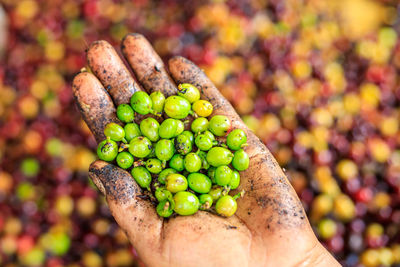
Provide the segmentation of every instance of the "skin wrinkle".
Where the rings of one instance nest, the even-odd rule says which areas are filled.
[[[127,236],[130,241],[135,240],[135,247],[138,249],[145,244],[150,247],[159,242],[159,238],[160,228],[157,229],[157,223],[160,223],[160,220],[153,214],[149,211],[149,206],[144,202],[134,202],[135,204],[134,206],[131,201],[125,205],[119,204],[112,200],[107,199],[112,214],[121,228],[126,230]],[[135,215],[133,219],[131,216],[136,213],[138,216],[142,216],[146,215],[146,222],[141,217],[138,221]],[[146,235],[147,231],[149,231],[145,229],[154,230],[148,232],[150,236]],[[131,222],[137,220],[137,223],[132,224]]]
[[[200,211],[194,216],[197,216],[197,219],[200,217],[207,216],[201,219],[203,223],[202,225],[207,225],[205,226],[209,225],[209,223],[213,224],[217,224],[222,228],[217,228],[222,230],[220,231],[229,232],[233,229],[226,227],[230,224],[227,224],[219,219],[221,218],[217,216],[207,212]],[[194,224],[193,224],[188,221],[183,223],[180,227],[181,228],[190,228],[193,230],[190,232],[196,233],[201,236],[204,232],[209,232],[212,228],[206,227],[208,228],[202,229],[204,228],[200,225],[199,227],[198,224],[198,220],[197,221],[196,219]],[[251,235],[250,231],[248,229],[245,225],[242,225],[242,227],[236,226],[236,231],[241,231],[242,234],[247,233]],[[197,236],[193,236],[190,238],[197,240]],[[214,222],[214,217],[219,220],[215,221]],[[231,217],[230,220],[234,220],[234,217]],[[251,236],[247,239],[251,240]],[[188,243],[191,240],[187,240]],[[239,224],[241,223],[239,220]],[[172,226],[173,228],[173,225],[169,225]],[[166,231],[169,232],[171,231]],[[169,247],[168,250],[169,252]],[[166,254],[168,253],[163,253]]]
[[[252,239],[253,234],[250,227],[246,224],[246,221],[241,218],[237,214],[233,215],[237,218],[238,218],[239,222],[243,224],[244,226],[248,231],[250,243],[249,248],[250,249],[252,243],[253,237]]]
[[[310,266],[312,263],[314,267],[315,266],[327,266],[322,264],[326,259],[327,258],[323,257],[323,254],[317,253],[314,252],[319,250],[321,245],[316,241],[314,241],[314,243],[312,247],[306,252],[306,256],[302,260],[295,264],[295,266],[300,266],[298,267],[305,266]]]

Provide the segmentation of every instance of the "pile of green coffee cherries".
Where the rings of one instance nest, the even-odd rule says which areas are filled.
[[[159,216],[168,217],[175,213],[179,215],[193,215],[199,210],[208,210],[226,217],[232,216],[237,210],[237,204],[236,199],[241,196],[243,192],[232,196],[228,194],[230,190],[236,189],[240,183],[240,176],[239,172],[247,169],[249,165],[249,157],[242,148],[247,145],[247,136],[241,128],[232,130],[231,122],[228,117],[221,115],[216,115],[207,120],[214,110],[211,103],[205,100],[201,100],[199,91],[195,86],[186,83],[178,85],[178,94],[166,98],[161,92],[157,91],[149,95],[142,91],[135,92],[131,98],[130,104],[120,104],[117,109],[117,116],[124,126],[114,123],[109,123],[105,128],[104,133],[107,139],[99,143],[97,150],[98,157],[102,160],[116,163],[120,168],[129,169],[135,181],[157,205],[156,210]]]

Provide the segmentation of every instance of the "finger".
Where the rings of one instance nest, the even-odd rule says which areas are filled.
[[[236,123],[242,123],[238,115],[230,103],[226,100],[201,69],[197,67],[194,63],[183,57],[178,56],[170,59],[169,62],[169,69],[172,77],[177,84],[186,83],[190,83],[198,87],[201,92],[202,99],[208,100],[213,105],[214,109],[213,115],[217,115],[219,114],[229,116]]]
[[[128,172],[124,170],[106,162],[98,160],[91,164],[89,171],[89,176],[93,181],[97,181],[101,183],[111,212],[118,224],[126,233],[129,239],[142,258],[149,258],[153,252],[159,248],[160,240],[160,235],[162,227],[162,220],[156,215],[155,208],[148,200],[141,199],[142,191]]]
[[[116,110],[111,98],[100,82],[94,75],[87,72],[83,72],[74,77],[72,87],[74,96],[78,105],[78,107],[84,120],[94,135],[98,143],[106,138],[103,132],[106,125],[111,122],[118,122],[116,115]]]
[[[133,70],[138,80],[145,89],[150,93],[154,91],[161,91],[164,95],[168,96],[176,94],[177,89],[173,81],[167,72],[161,59],[144,36],[136,33],[126,35],[122,42],[121,48],[123,53]]]
[[[116,105],[124,103],[129,103],[131,95],[140,89],[118,54],[112,46],[107,41],[99,40],[101,41],[96,41],[91,44],[87,52],[87,61],[91,69],[98,79],[99,79],[114,101]]]
[[[238,211],[236,214],[250,226],[254,232],[269,232],[278,229],[282,229],[286,227],[291,229],[305,225],[307,220],[300,202],[296,194],[279,165],[265,146],[245,125],[228,101],[224,98],[218,90],[204,73],[193,62],[181,57],[174,57],[169,62],[169,70],[176,83],[190,83],[198,87],[201,92],[203,99],[206,99],[212,103],[214,107],[213,115],[219,114],[228,116],[232,121],[233,128],[243,128],[247,133],[249,146],[245,148],[250,158],[250,168],[240,173],[242,179],[239,190],[245,190],[245,195],[243,199],[239,200]]]

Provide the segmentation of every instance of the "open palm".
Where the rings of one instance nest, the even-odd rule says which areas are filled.
[[[98,141],[104,140],[103,129],[108,122],[118,122],[116,115],[116,106],[122,103],[128,103],[131,96],[136,90],[161,91],[167,96],[177,93],[176,84],[183,83],[190,83],[198,87],[204,99],[210,101],[214,107],[214,115],[219,114],[231,117],[233,128],[243,128],[247,133],[249,146],[245,149],[250,158],[250,168],[241,173],[241,183],[238,189],[246,192],[243,198],[238,200],[238,209],[235,215],[229,218],[223,218],[205,211],[200,211],[191,216],[180,216],[168,219],[160,218],[156,213],[155,208],[150,201],[142,197],[142,191],[128,172],[103,161],[96,161],[90,166],[89,175],[101,192],[105,195],[112,214],[138,252],[142,260],[149,266],[297,266],[301,265],[330,266],[338,264],[320,244],[313,233],[301,204],[285,175],[263,143],[247,128],[229,103],[199,68],[187,59],[180,57],[172,58],[169,62],[169,74],[162,61],[145,38],[139,34],[128,34],[122,42],[121,49],[141,86],[138,85],[121,59],[111,45],[104,41],[96,41],[89,48],[87,54],[88,65],[94,74],[83,72],[76,76],[73,83],[74,94],[83,117]]]

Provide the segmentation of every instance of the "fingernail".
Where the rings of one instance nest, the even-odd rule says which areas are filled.
[[[92,172],[89,171],[88,175],[91,180],[95,185],[100,192],[104,195],[106,195],[105,189],[103,185],[97,176],[97,175]]]

